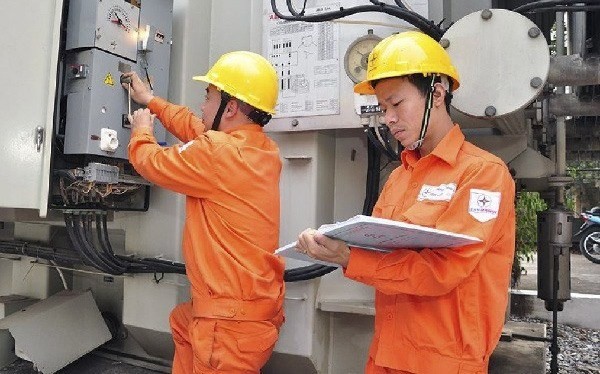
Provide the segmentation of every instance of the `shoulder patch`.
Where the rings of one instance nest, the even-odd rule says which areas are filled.
[[[497,218],[501,199],[501,193],[498,192],[476,189],[470,189],[470,198],[468,210],[470,215],[480,222],[485,222]]]

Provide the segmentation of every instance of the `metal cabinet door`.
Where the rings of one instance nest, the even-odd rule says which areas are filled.
[[[63,0],[1,0],[0,7],[3,18],[2,36],[0,42],[0,208],[22,208],[39,210],[40,217],[46,217],[48,195],[53,122],[55,108],[57,67],[59,50],[60,27],[63,5]]]

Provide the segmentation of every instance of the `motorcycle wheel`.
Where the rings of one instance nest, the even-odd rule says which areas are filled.
[[[596,264],[600,264],[600,227],[596,226],[595,227],[591,227],[585,230],[581,236],[579,242],[579,247],[581,252],[587,259]]]

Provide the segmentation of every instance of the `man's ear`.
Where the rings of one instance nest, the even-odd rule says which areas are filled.
[[[234,117],[237,113],[239,109],[239,106],[236,100],[229,100],[229,101],[226,105],[226,107],[223,115],[230,118]]]
[[[434,84],[433,101],[433,105],[436,106],[445,105],[445,97],[447,93],[445,88],[443,84],[438,82]]]

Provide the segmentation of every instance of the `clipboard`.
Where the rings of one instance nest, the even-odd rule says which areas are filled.
[[[361,215],[357,215],[345,221],[321,226],[316,230],[330,238],[342,240],[352,247],[385,252],[389,252],[399,248],[411,249],[457,247],[482,242],[479,238],[437,229],[392,220]],[[339,265],[315,259],[296,251],[296,240],[276,250],[275,254],[285,257],[330,266],[339,266]]]

